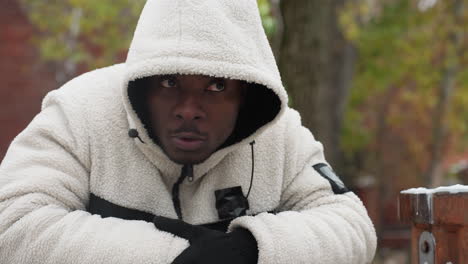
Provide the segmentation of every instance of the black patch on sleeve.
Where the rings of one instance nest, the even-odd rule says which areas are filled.
[[[345,186],[343,182],[335,173],[329,166],[323,163],[320,163],[313,166],[313,168],[323,177],[328,180],[331,185],[332,189],[335,194],[342,194],[350,191],[349,190],[349,189]]]

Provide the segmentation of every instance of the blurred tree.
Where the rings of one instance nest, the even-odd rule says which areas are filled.
[[[370,12],[369,1],[362,1],[357,5],[349,5],[341,18],[347,37],[355,43],[359,51],[359,61],[348,108],[343,137],[349,167],[357,173],[366,171],[378,176],[382,192],[387,193],[410,186],[441,184],[440,176],[443,157],[458,150],[466,150],[468,142],[468,114],[467,101],[468,93],[467,20],[468,12],[462,0],[435,1],[421,0],[402,0],[394,1],[370,1],[378,4],[377,12]]]
[[[265,30],[270,42],[273,51],[277,61],[280,50],[283,33],[283,19],[280,7],[280,0],[257,0],[259,8]]]
[[[342,128],[342,120],[354,69],[354,64],[356,56],[354,47],[344,38],[339,23],[339,14],[345,2],[344,0],[331,0],[327,1],[315,0],[297,0],[293,1],[281,1],[280,4],[284,27],[279,56],[279,65],[285,85],[288,89],[292,105],[296,109],[301,113],[303,124],[312,130],[314,134],[324,145],[327,158],[336,167],[340,167],[341,161],[340,135]]]
[[[443,175],[442,168],[444,149],[447,144],[448,127],[447,122],[447,113],[452,103],[452,96],[454,92],[455,84],[460,67],[460,60],[463,56],[466,50],[463,46],[463,36],[466,31],[466,27],[463,23],[463,16],[466,16],[465,5],[462,0],[455,0],[445,8],[450,20],[451,27],[448,29],[445,52],[441,68],[442,74],[442,79],[439,85],[437,96],[437,102],[433,110],[432,131],[432,140],[430,148],[430,157],[427,171],[425,175],[424,182],[431,186],[437,186],[441,184]]]
[[[48,0],[43,1],[31,0],[20,0],[31,22],[37,29],[39,33],[35,40],[44,61],[54,64],[56,69],[56,79],[59,85],[78,74],[78,67],[81,66],[85,69],[100,67],[115,63],[120,60],[124,51],[128,48],[137,19],[145,0],[102,0],[98,1],[88,0],[62,0],[58,1]]]
[[[396,206],[397,197],[400,190],[412,187],[440,185],[448,183],[442,181],[446,157],[460,151],[465,153],[468,148],[468,52],[467,26],[468,11],[462,0],[360,0],[354,3],[348,2],[340,15],[340,22],[347,38],[355,45],[358,52],[356,71],[344,122],[342,134],[342,144],[345,155],[345,168],[349,175],[371,175],[378,185],[378,207],[380,211],[375,223],[380,238],[385,240],[384,226],[398,225]]]
[[[277,25],[277,21],[273,15],[274,11],[272,7],[271,0],[257,0],[258,5],[260,14],[262,19],[262,23],[266,33],[268,37],[272,37],[275,33]]]

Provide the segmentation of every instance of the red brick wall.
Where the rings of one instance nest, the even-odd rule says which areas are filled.
[[[2,160],[7,149],[13,138],[26,127],[35,115],[39,112],[42,99],[49,90],[56,88],[52,72],[39,62],[37,51],[31,43],[31,38],[33,34],[33,28],[21,10],[16,0],[1,0],[0,5],[0,106],[0,160]]]

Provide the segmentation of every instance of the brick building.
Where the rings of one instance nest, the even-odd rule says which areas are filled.
[[[25,128],[35,115],[39,112],[42,99],[47,92],[55,88],[55,82],[52,70],[43,64],[39,62],[37,51],[31,41],[34,29],[22,11],[17,0],[1,0],[0,5],[0,99],[0,122],[1,126],[0,135],[0,160],[2,160],[7,149],[10,143],[15,136]]]

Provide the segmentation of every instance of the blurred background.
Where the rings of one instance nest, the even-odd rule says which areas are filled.
[[[258,0],[264,27],[268,36],[289,94],[291,106],[301,112],[303,122],[325,146],[327,158],[350,188],[362,198],[377,229],[379,240],[379,248],[375,263],[409,263],[410,228],[398,222],[398,195],[401,190],[413,187],[429,187],[468,183],[468,2],[460,0]],[[47,92],[57,88],[72,78],[89,70],[125,61],[126,53],[144,0],[2,0],[0,4],[0,115],[0,161],[11,141],[31,120],[40,110],[41,100]]]

